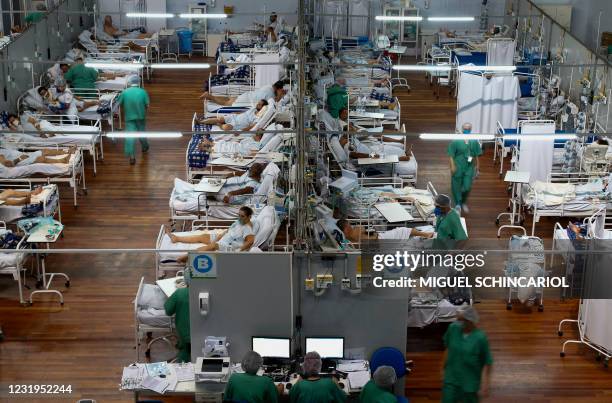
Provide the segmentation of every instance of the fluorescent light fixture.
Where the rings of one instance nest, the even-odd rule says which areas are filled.
[[[464,22],[473,21],[476,19],[472,16],[468,16],[470,17],[428,17],[427,20],[430,21],[451,22]]]
[[[427,72],[434,71],[438,72],[443,71],[449,71],[453,68],[449,65],[396,65],[391,67],[395,70],[404,71],[419,71]]]
[[[126,13],[126,17],[135,18],[170,18],[174,17],[174,14],[164,13]]]
[[[172,138],[178,138],[182,137],[182,132],[110,132],[112,133],[107,133],[106,137],[113,138]]]
[[[381,21],[422,21],[424,17],[418,16],[380,16],[380,15],[375,17],[376,20]]]
[[[226,18],[229,16],[227,14],[217,13],[219,14],[209,13],[205,13],[199,14],[195,13],[183,13],[178,15],[180,18],[191,19],[221,19]]]
[[[154,63],[149,66],[154,69],[209,69],[211,64],[204,63]]]
[[[422,133],[418,136],[424,140],[443,140],[447,141],[454,140],[468,140],[489,141],[495,139],[495,135],[491,134],[474,134],[452,133]]]
[[[497,72],[512,72],[516,70],[516,66],[483,66],[467,65],[457,66],[457,71],[474,71]]]
[[[115,63],[111,62],[85,62],[85,66],[98,69],[117,70],[138,70],[143,68],[145,66],[141,63],[133,63],[119,62]]]
[[[529,134],[526,133],[522,134],[517,134],[505,135],[502,137],[506,140],[519,140],[523,141],[538,140],[573,140],[577,138],[576,134]]]

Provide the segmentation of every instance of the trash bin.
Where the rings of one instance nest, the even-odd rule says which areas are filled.
[[[182,30],[177,32],[179,40],[179,54],[191,54],[192,50],[192,42],[193,32],[188,30]]]

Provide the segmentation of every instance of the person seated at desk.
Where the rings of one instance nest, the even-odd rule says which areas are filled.
[[[204,119],[199,122],[200,124],[219,125],[222,130],[236,130],[249,131],[257,124],[257,120],[264,114],[267,109],[268,103],[265,99],[261,99],[254,108],[252,108],[247,111],[239,114],[231,114],[223,116]]]
[[[361,391],[359,399],[360,403],[408,403],[407,399],[403,397],[397,397],[392,393],[394,385],[397,381],[397,377],[394,368],[389,366],[381,366],[376,369],[373,375],[372,379],[368,381]]]
[[[436,231],[436,239],[441,240],[449,240],[460,241],[469,239],[462,225],[460,217],[457,211],[451,208],[451,199],[446,195],[440,194],[435,197],[434,203],[435,205],[434,213],[436,217],[436,223],[435,227]]]
[[[0,148],[0,165],[7,167],[25,166],[37,163],[68,163],[72,154],[76,151],[76,147],[71,147],[68,151],[60,149],[46,149],[30,152],[22,152],[14,149]],[[55,158],[55,156],[65,156],[60,158]]]
[[[362,226],[352,226],[348,220],[344,219],[340,219],[337,223],[338,228],[343,232],[346,238],[352,242],[359,242],[365,240],[406,240],[412,237],[432,238],[434,234],[432,233],[420,231],[414,228],[402,227],[395,228],[391,230],[379,232],[367,232]]]
[[[272,86],[268,85],[254,90],[246,92],[236,97],[230,97],[214,95],[209,92],[204,92],[200,97],[200,99],[206,99],[222,106],[231,106],[235,103],[247,103],[254,102],[258,100],[274,98],[275,102],[280,102],[285,97],[286,93],[284,89],[284,83],[282,80],[275,82]]]
[[[229,228],[218,235],[212,234],[206,234],[178,236],[172,233],[167,233],[173,243],[200,243],[205,245],[195,250],[200,251],[205,251],[242,252],[250,250],[255,240],[255,233],[253,224],[251,218],[253,214],[253,210],[247,206],[242,206],[239,211],[238,218]],[[185,263],[188,256],[182,256],[176,259],[180,263]]]
[[[43,187],[38,187],[32,190],[21,190],[7,189],[3,190],[0,194],[0,200],[2,200],[4,205],[11,206],[21,206],[26,205],[31,203],[31,197],[37,195],[43,192]]]
[[[328,378],[330,377],[321,378],[320,373],[322,366],[322,361],[320,355],[316,352],[306,352],[302,366],[302,373],[299,380],[290,390],[289,397],[291,403],[310,403],[314,402],[321,403],[328,403],[345,402],[347,398],[346,394],[340,389],[335,378]]]
[[[175,325],[178,335],[177,347],[179,351],[177,357],[177,362],[191,362],[190,322],[189,299],[189,292],[188,283],[183,281],[178,284],[176,289],[172,295],[168,298],[164,304],[165,313],[169,316],[175,315]]]
[[[271,378],[267,376],[258,376],[257,373],[263,365],[263,359],[256,351],[250,351],[246,353],[241,362],[241,366],[244,373],[235,373],[231,375],[226,386],[223,396],[225,402],[273,403],[278,402],[278,396],[283,390],[282,384],[277,388]]]

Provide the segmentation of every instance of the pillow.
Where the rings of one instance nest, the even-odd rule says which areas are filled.
[[[254,247],[267,246],[263,244],[266,243],[273,232],[276,220],[276,214],[273,206],[265,206],[262,210],[258,216],[253,219],[255,231],[255,240],[253,245]],[[254,224],[257,223],[257,226]]]
[[[167,298],[159,286],[152,284],[143,284],[143,288],[138,301],[138,306],[149,308],[164,309],[164,304]]]
[[[268,152],[275,151],[279,146],[282,142],[282,139],[280,135],[275,135],[275,137],[265,144],[260,150],[260,152]]]
[[[24,101],[27,105],[28,106],[35,109],[46,109],[46,106],[43,99],[39,93],[37,92],[38,88],[39,87],[35,87],[28,90],[24,99]]]
[[[332,136],[329,140],[329,145],[332,153],[337,160],[338,163],[342,163],[347,161],[348,158],[346,153],[345,153],[344,149],[340,143],[339,138],[338,136]]]

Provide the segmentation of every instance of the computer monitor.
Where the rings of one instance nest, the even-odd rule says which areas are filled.
[[[264,358],[284,358],[289,359],[291,352],[291,345],[290,338],[268,337],[252,337],[252,350],[260,354]]]
[[[306,352],[316,351],[323,358],[335,358],[339,359],[343,358],[344,354],[344,337],[306,337]]]

